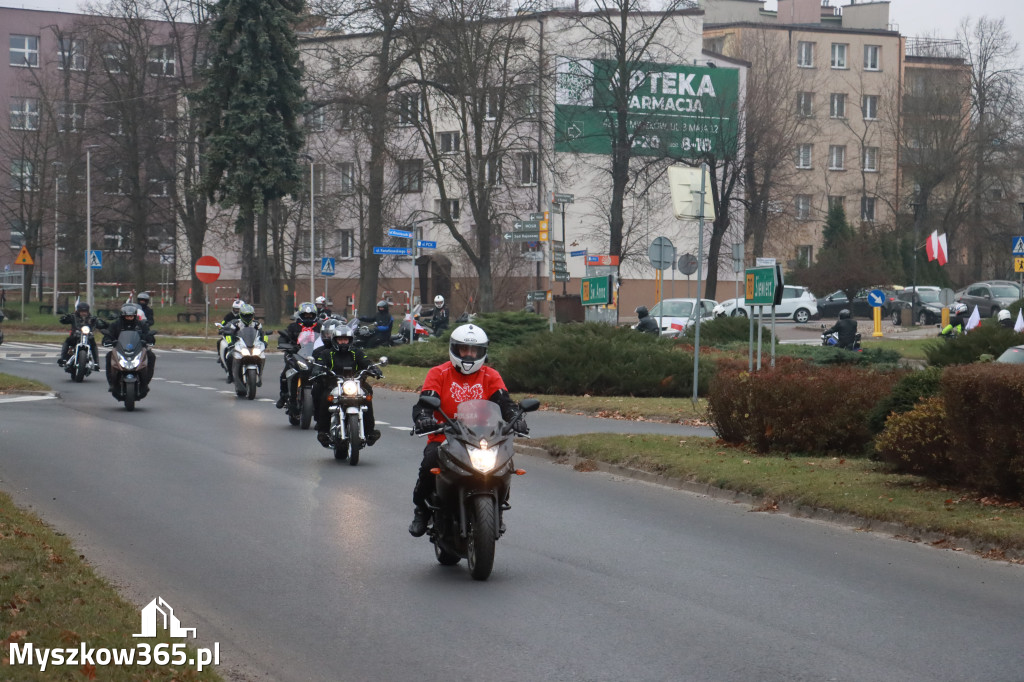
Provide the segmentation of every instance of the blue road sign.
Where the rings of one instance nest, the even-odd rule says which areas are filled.
[[[571,257],[585,256],[587,255],[587,251],[588,250],[584,249],[583,250],[571,251],[570,254]]]
[[[420,240],[417,243],[420,248],[425,248],[432,249],[436,248],[437,245],[435,241]]]
[[[383,247],[375,246],[373,249],[373,253],[377,255],[411,255],[409,248],[395,247]]]
[[[1015,256],[1024,256],[1024,236],[1016,236],[1012,238],[1012,254]]]
[[[868,294],[868,301],[871,307],[876,308],[880,308],[884,305],[886,298],[884,293],[879,289],[873,289]]]
[[[335,273],[335,259],[331,257],[323,257],[321,260],[321,275],[325,277],[333,276]]]
[[[102,250],[92,250],[87,253],[87,257],[89,268],[95,270],[102,269]]]
[[[413,238],[413,232],[404,230],[396,229],[388,229],[388,236],[407,238]]]

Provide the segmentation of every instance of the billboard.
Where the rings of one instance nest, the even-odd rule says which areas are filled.
[[[630,74],[629,88],[616,88],[619,78],[614,60],[577,60],[563,57],[558,62],[556,80],[555,127],[555,151],[598,154],[611,154],[611,130],[617,125],[616,96],[625,96],[626,122],[635,155],[692,159],[710,153],[720,158],[735,153],[738,131],[738,101],[739,69],[640,62]]]

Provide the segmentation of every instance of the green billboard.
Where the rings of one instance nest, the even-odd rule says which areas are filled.
[[[623,98],[627,114],[626,126],[632,138],[633,155],[696,158],[711,153],[718,157],[735,154],[738,134],[738,101],[739,73],[738,69],[640,62],[631,73],[629,87],[616,87],[619,79],[615,60],[579,60],[560,58],[556,79],[555,151],[611,155],[611,132],[617,121],[616,97]]]

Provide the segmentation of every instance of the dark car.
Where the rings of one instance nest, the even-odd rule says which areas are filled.
[[[981,317],[995,317],[1000,310],[1007,308],[1014,302],[1021,298],[1020,288],[1017,283],[1007,280],[989,280],[974,283],[954,294],[954,299],[959,302],[965,303],[972,312],[976,306]]]
[[[945,305],[942,301],[942,291],[940,287],[934,286],[917,286],[916,321],[918,325],[925,326],[940,323]],[[890,317],[893,325],[901,325],[902,311],[911,308],[911,304],[914,298],[914,292],[912,288],[904,288],[890,304]]]
[[[846,294],[841,290],[832,293],[825,297],[818,299],[817,304],[822,319],[834,319],[838,317],[838,313],[843,309],[849,309],[854,317],[873,317],[873,310],[868,300],[868,294],[873,288],[859,290],[851,304],[848,300]],[[882,307],[882,317],[890,316],[892,302],[896,300],[898,289],[891,287],[873,287],[879,289],[885,294],[886,300]]]

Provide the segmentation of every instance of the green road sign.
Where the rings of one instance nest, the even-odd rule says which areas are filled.
[[[523,232],[503,233],[503,239],[514,241],[539,241],[540,236],[538,231],[531,232]]]
[[[531,291],[527,292],[527,301],[542,301],[547,299],[548,291],[544,290],[538,290],[536,291]]]
[[[561,204],[574,203],[574,194],[566,193],[552,193],[552,204]]]
[[[513,222],[513,231],[535,231],[539,229],[540,225],[540,220],[521,220]]]
[[[757,305],[774,305],[776,293],[782,286],[781,278],[777,276],[780,272],[780,268],[776,267],[747,268],[745,272],[746,278],[745,296],[744,301],[746,306]]]
[[[611,297],[610,276],[604,276],[583,278],[581,282],[581,301],[582,305],[608,305],[611,301]]]

